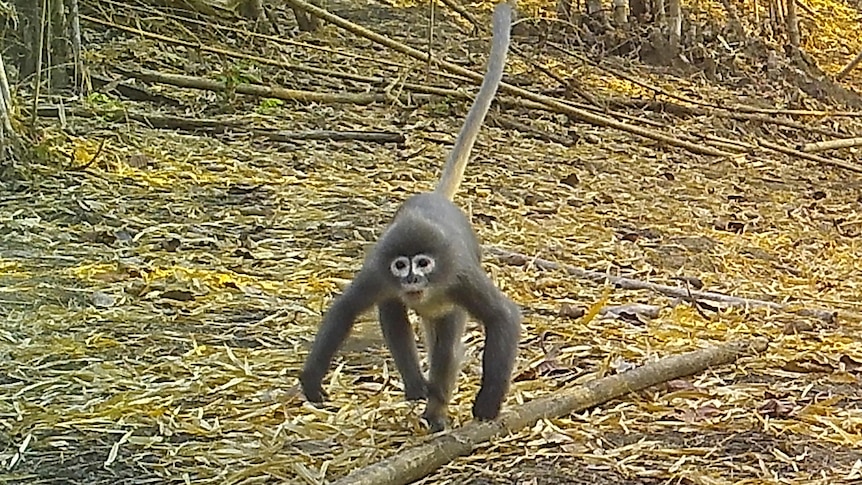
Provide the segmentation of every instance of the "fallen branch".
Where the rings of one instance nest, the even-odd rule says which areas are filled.
[[[835,75],[836,82],[840,80],[844,77],[858,65],[862,60],[862,52],[860,52],[846,65]]]
[[[292,101],[320,103],[366,105],[374,103],[391,101],[391,97],[384,94],[372,94],[368,93],[356,94],[346,94],[324,93],[275,87],[246,83],[231,84],[198,77],[176,74],[161,73],[149,70],[136,71],[118,70],[124,74],[143,81],[167,84],[179,87],[219,92],[233,91],[240,94]]]
[[[857,137],[855,138],[846,138],[823,141],[821,142],[809,143],[796,147],[801,151],[810,153],[815,152],[820,152],[829,150],[862,146],[862,138]]]
[[[839,137],[844,136],[833,130],[815,126],[810,126],[800,122],[773,117],[766,114],[738,111],[734,111],[729,109],[697,106],[687,106],[669,101],[662,101],[635,99],[628,99],[624,100],[613,100],[608,104],[616,108],[644,109],[660,113],[667,113],[679,116],[714,116],[720,118],[781,126],[832,137]]]
[[[98,92],[107,93],[116,92],[117,95],[133,100],[166,105],[171,106],[181,106],[180,102],[174,98],[155,92],[146,85],[142,83],[137,83],[130,79],[121,79],[117,76],[104,76],[97,74],[90,74],[89,78],[91,86],[90,89]]]
[[[173,129],[219,133],[227,131],[235,132],[245,130],[257,136],[265,137],[274,141],[283,142],[314,140],[349,141],[404,144],[405,140],[403,133],[374,131],[357,131],[349,130],[341,131],[331,130],[281,131],[250,128],[247,123],[240,120],[226,120],[207,118],[191,118],[169,115],[161,115],[138,113],[126,110],[111,110],[97,111],[78,108],[67,109],[72,116],[105,118],[111,121],[120,122],[131,120],[141,122],[152,128],[165,129]],[[60,117],[60,108],[53,106],[39,107],[38,116],[43,117]]]
[[[67,115],[88,118],[98,117],[115,122],[137,121],[153,128],[164,129],[176,129],[193,131],[202,130],[213,132],[222,132],[228,130],[234,131],[240,129],[247,129],[246,123],[238,120],[224,120],[208,118],[190,118],[171,115],[159,115],[148,113],[143,113],[121,109],[115,109],[95,110],[76,107],[70,108],[61,108],[57,106],[39,106],[38,111],[38,117],[61,117],[61,109],[65,109]]]
[[[441,466],[460,456],[467,455],[480,445],[494,438],[501,437],[533,425],[541,419],[561,417],[599,405],[629,393],[645,389],[660,383],[699,373],[708,368],[731,364],[742,356],[762,352],[767,349],[767,340],[762,338],[728,343],[663,358],[625,372],[595,380],[566,391],[557,391],[504,412],[499,420],[490,422],[471,422],[460,428],[433,438],[423,444],[356,471],[334,482],[334,485],[386,485],[407,484],[428,475]]]
[[[639,290],[644,289],[670,296],[686,299],[705,300],[725,303],[733,307],[744,308],[755,307],[766,308],[814,317],[829,322],[834,321],[839,313],[835,310],[796,308],[790,305],[754,299],[732,296],[713,292],[688,290],[688,288],[658,284],[624,277],[614,276],[603,273],[556,263],[551,261],[497,248],[485,248],[485,252],[508,264],[522,266],[529,263],[540,269],[547,270],[561,270],[572,276],[598,282],[609,282],[623,289]]]
[[[266,137],[272,140],[282,142],[313,140],[346,141],[375,142],[373,143],[392,143],[403,144],[406,140],[403,134],[392,132],[364,131],[345,131],[323,130],[301,131],[275,131],[256,129],[250,130],[256,135]]]
[[[500,83],[500,91],[519,96],[546,106],[554,111],[593,125],[612,128],[685,149],[694,153],[730,158],[731,154],[714,148],[693,143],[662,133],[626,123],[571,106],[556,99],[505,83]],[[307,12],[354,34],[424,62],[431,62],[450,72],[481,82],[483,75],[447,61],[433,58],[427,53],[400,43],[342,18],[303,0],[290,0],[291,6],[301,8]]]
[[[829,165],[860,173],[862,173],[862,166],[847,162],[826,158],[797,150],[793,148],[773,143],[763,140],[759,140],[758,142],[762,147],[801,158],[817,162],[823,165]]]

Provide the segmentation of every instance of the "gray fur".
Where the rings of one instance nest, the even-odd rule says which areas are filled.
[[[376,304],[383,334],[403,381],[407,399],[429,398],[423,417],[434,432],[443,429],[447,421],[447,407],[456,384],[462,357],[462,337],[468,314],[480,322],[486,331],[482,383],[473,406],[473,417],[480,419],[496,419],[509,387],[520,335],[520,310],[493,283],[481,266],[481,250],[478,238],[466,215],[451,200],[451,193],[439,189],[434,192],[414,195],[404,202],[367,257],[353,281],[327,311],[300,376],[303,392],[308,400],[319,403],[325,396],[321,384],[336,351],[346,337],[358,315]],[[501,71],[491,87],[485,79],[479,96],[493,96],[498,84],[507,47],[511,7],[503,3],[495,9],[494,37],[491,64]],[[406,315],[409,308],[423,319],[426,348],[429,354],[429,374],[427,380],[421,373],[414,333]],[[458,140],[469,132],[474,139],[484,116],[476,118],[474,111],[486,110],[491,100],[476,100]],[[469,154],[455,153],[451,158],[443,177],[457,187],[464,166],[451,168],[451,159],[466,160]],[[456,143],[456,150],[470,150],[471,142],[464,148]],[[427,270],[416,265],[418,260]]]

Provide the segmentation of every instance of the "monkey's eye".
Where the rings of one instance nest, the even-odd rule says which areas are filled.
[[[425,275],[433,271],[434,267],[434,259],[424,254],[420,254],[413,258],[413,271],[416,273]]]
[[[399,256],[391,262],[390,266],[390,270],[393,275],[397,277],[404,277],[408,275],[410,270],[410,261],[407,257],[403,256]]]

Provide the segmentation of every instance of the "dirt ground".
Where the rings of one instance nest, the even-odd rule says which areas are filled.
[[[319,34],[302,34],[291,44],[248,34],[249,24],[182,22],[159,8],[84,1],[84,29],[93,78],[125,82],[67,104],[64,126],[47,114],[39,131],[38,157],[5,168],[0,197],[0,482],[13,484],[324,483],[430,439],[419,421],[421,406],[406,402],[372,314],[362,318],[325,381],[331,399],[319,409],[304,402],[295,378],[326,305],[359,266],[362,255],[406,196],[431,187],[466,111],[465,101],[439,96],[398,97],[400,81],[474,91],[470,84],[433,72],[426,77],[425,65],[329,25]],[[672,354],[754,336],[770,339],[767,352],[514,432],[448,464],[419,482],[430,484],[685,484],[860,483],[862,479],[862,323],[862,257],[862,173],[760,147],[761,140],[790,147],[831,138],[862,136],[861,113],[852,111],[860,75],[840,83],[843,104],[788,75],[790,63],[768,74],[760,61],[768,46],[718,57],[710,77],[701,66],[658,66],[639,63],[635,49],[625,57],[603,56],[598,65],[567,56],[533,35],[532,24],[514,38],[519,48],[507,66],[507,80],[532,91],[560,95],[560,87],[527,63],[527,57],[553,69],[599,99],[607,115],[708,146],[710,135],[743,144],[736,157],[707,156],[557,114],[505,103],[491,112],[456,200],[470,215],[485,245],[579,267],[677,287],[684,280],[718,293],[839,312],[837,319],[703,302],[700,306],[645,290],[624,290],[488,256],[486,266],[496,283],[524,308],[524,330],[509,407]],[[144,70],[329,93],[389,93],[392,101],[367,104],[283,101],[134,80]],[[329,2],[328,10],[422,50],[426,41],[425,8],[362,2]],[[437,27],[436,54],[480,72],[487,42],[443,10]],[[464,369],[451,410],[454,426],[466,425],[479,380],[483,331],[471,323]],[[277,139],[252,130],[370,130],[405,136],[404,143]],[[656,310],[653,315],[580,317],[569,309],[588,309],[605,299],[606,307],[640,302]],[[383,85],[269,64],[237,54],[252,54],[268,60],[385,79]],[[621,73],[703,104],[683,114],[672,105],[694,106],[620,77]],[[859,150],[845,149],[819,155],[860,166]],[[841,23],[836,2],[805,2]],[[742,106],[784,109],[741,120]],[[834,54],[812,53],[819,66],[834,66]],[[190,128],[194,119],[215,121],[209,128]],[[216,46],[225,52],[201,52],[196,45]],[[169,36],[160,40],[129,28]],[[290,11],[278,10],[291,29]],[[809,36],[828,41],[809,25]]]

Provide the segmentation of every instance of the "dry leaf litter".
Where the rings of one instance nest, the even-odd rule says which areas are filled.
[[[89,162],[104,139],[107,146],[92,166],[80,172],[42,164],[21,168],[23,181],[5,181],[0,204],[0,308],[5,320],[0,332],[0,480],[11,483],[321,483],[428,440],[417,419],[422,408],[403,401],[399,380],[371,314],[362,318],[326,380],[329,403],[320,409],[303,403],[295,377],[326,304],[359,266],[362,255],[405,196],[430,188],[466,109],[465,103],[441,98],[412,106],[279,103],[155,84],[149,89],[180,102],[174,107],[93,94],[83,104],[93,112],[156,111],[283,130],[379,130],[407,134],[406,145],[312,141],[280,144],[232,130],[206,136],[81,116],[69,119],[70,129],[45,128],[42,148],[76,167]],[[751,335],[770,337],[770,352],[560,419],[550,419],[493,442],[435,472],[420,483],[856,483],[862,476],[861,325],[849,317],[832,322],[755,309],[714,308],[703,311],[651,292],[614,290],[555,273],[508,265],[489,257],[486,266],[497,283],[525,309],[525,329],[509,406],[670,354]],[[574,123],[544,112],[494,109],[456,201],[468,210],[485,244],[581,267],[667,284],[680,284],[674,277],[698,277],[708,290],[811,307],[860,311],[860,175],[763,150],[736,160],[718,160],[660,146],[620,132]],[[424,66],[330,26],[298,39],[334,49],[338,55],[180,23],[165,12],[134,3],[81,2],[85,15],[236,52],[254,52],[285,62],[424,82]],[[360,92],[368,86],[212,55],[87,23],[89,62],[106,75],[117,64],[213,78],[236,76],[297,89]],[[808,26],[807,47],[825,69],[835,71],[848,59],[828,50],[840,43],[850,56],[862,47],[860,28],[840,1],[805,1],[819,16]],[[331,2],[330,11],[413,45],[424,45],[424,7],[394,8],[371,2]],[[782,91],[707,82],[700,77],[624,67],[669,92],[729,104],[754,99],[780,106]],[[707,116],[654,117],[675,134],[713,134],[748,142],[761,137],[794,146],[817,135]],[[653,94],[598,69],[544,52],[546,64],[577,78],[597,96],[650,98]],[[451,410],[455,426],[467,422],[480,375],[481,330],[473,324],[465,338],[469,350]],[[481,66],[484,47],[447,17],[438,25],[438,55]],[[588,322],[560,314],[563,307],[590,307],[608,294],[607,306],[640,303],[661,308],[656,318],[622,319],[599,316]],[[511,116],[540,129],[580,137],[569,147],[494,125],[498,116]],[[861,123],[853,118],[808,118],[804,122],[858,136]],[[508,74],[548,84],[515,55]],[[384,72],[371,58],[404,66]],[[703,11],[721,15],[721,3],[710,1]],[[432,82],[463,89],[463,85],[439,76]],[[845,82],[860,87],[858,71]],[[829,108],[806,98],[810,109]],[[527,3],[524,13],[546,8]]]

